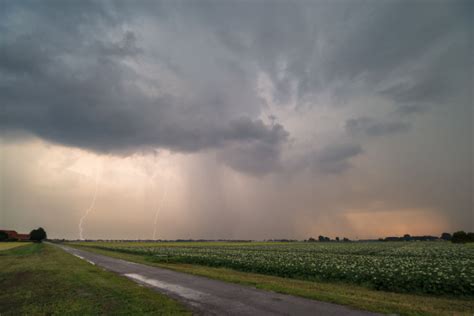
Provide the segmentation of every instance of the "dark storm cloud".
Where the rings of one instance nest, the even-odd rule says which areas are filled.
[[[419,104],[412,104],[410,105],[402,105],[398,106],[396,110],[394,111],[398,114],[402,116],[408,116],[419,113],[422,113],[427,110],[427,107]]]
[[[338,174],[343,172],[351,167],[350,160],[352,158],[363,153],[363,150],[361,146],[357,144],[340,144],[338,145],[333,145],[325,147],[319,155],[317,155],[317,165],[323,172],[331,174]]]
[[[466,68],[467,65],[472,65],[472,50],[469,46],[472,40],[467,33],[469,26],[465,25],[466,33],[445,41],[447,47],[445,51],[433,57],[433,62],[429,68],[414,70],[413,75],[418,80],[410,82],[402,82],[391,86],[380,91],[382,95],[386,95],[395,101],[399,106],[415,106],[419,108],[431,105],[450,103],[454,98],[465,95],[468,91],[462,88],[466,83],[471,81],[470,75]]]
[[[445,85],[451,76],[441,77],[440,67],[446,70],[454,68],[450,74],[463,68],[469,62],[469,30],[472,25],[472,4],[467,1],[382,1],[340,1],[336,3],[322,1],[294,3],[280,2],[271,6],[264,0],[251,5],[244,2],[234,2],[215,5],[193,7],[193,18],[206,25],[234,52],[245,58],[255,58],[263,71],[271,76],[276,86],[276,98],[285,101],[291,92],[292,80],[296,81],[299,97],[321,91],[333,81],[351,80],[360,76],[374,85],[390,77],[400,68],[418,62],[418,69],[409,73],[417,79],[411,95],[422,94],[425,99],[453,92],[451,84]],[[426,56],[431,50],[442,50],[443,58]],[[401,96],[387,91],[387,95],[396,99]]]
[[[259,141],[252,141],[254,142],[237,143],[231,146],[226,150],[221,152],[218,158],[222,160],[231,167],[237,170],[242,170],[248,173],[259,175],[267,173],[282,168],[279,156],[278,148],[270,144]]]
[[[345,126],[346,132],[352,135],[359,135],[361,134],[369,136],[382,136],[400,132],[407,131],[411,126],[405,122],[399,121],[382,121],[367,117],[361,117],[359,118],[351,119],[347,120]]]
[[[136,42],[137,40],[135,35],[132,31],[127,31],[124,35],[122,40],[118,42],[114,42],[108,43],[97,42],[98,49],[101,51],[100,53],[105,56],[114,56],[121,57],[132,56],[142,52],[137,46]]]
[[[229,157],[229,165],[241,170],[262,173],[269,171],[279,158],[280,147],[286,141],[288,134],[281,124],[266,125],[260,119],[250,117],[254,112],[245,110],[249,105],[243,103],[241,109],[234,109],[234,104],[217,85],[212,89],[213,79],[209,81],[208,87],[197,89],[193,102],[165,92],[157,96],[146,94],[137,82],[141,79],[140,74],[126,64],[127,60],[135,63],[145,56],[134,32],[118,27],[116,22],[99,3],[76,5],[70,8],[59,2],[50,2],[42,8],[35,4],[7,2],[1,27],[5,32],[1,44],[2,48],[0,86],[2,109],[0,126],[3,131],[16,130],[26,130],[50,141],[107,153],[122,154],[145,149],[163,147],[178,151],[192,152],[212,148],[234,151],[236,147],[243,147],[237,158],[222,152],[222,157]],[[262,157],[273,162],[259,168],[251,159]],[[202,73],[197,84],[206,83],[206,74]],[[199,64],[199,60],[193,61],[191,51],[188,60]]]
[[[1,14],[0,101],[2,105],[0,128],[5,131],[25,130],[51,141],[107,153],[123,153],[163,147],[178,151],[192,152],[210,148],[220,150],[219,157],[232,167],[249,172],[262,173],[280,165],[280,152],[289,135],[281,124],[265,124],[260,120],[261,106],[255,87],[258,74],[263,71],[270,77],[274,86],[274,99],[281,103],[287,102],[293,94],[311,104],[311,96],[329,89],[334,96],[350,103],[353,94],[352,81],[362,80],[367,90],[357,94],[378,94],[393,101],[399,113],[406,115],[448,100],[450,96],[457,95],[470,75],[465,66],[469,61],[468,34],[472,4],[468,1],[405,1],[275,2],[259,1],[251,3],[235,1],[165,2],[30,1],[4,1]],[[355,119],[347,122],[347,130],[378,136],[406,130],[410,123]],[[347,164],[336,159],[335,167],[326,169],[343,170]],[[320,163],[328,164],[325,157]]]

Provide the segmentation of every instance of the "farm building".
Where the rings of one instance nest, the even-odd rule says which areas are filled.
[[[0,230],[0,232],[3,232],[7,234],[9,239],[16,239],[21,241],[25,241],[30,240],[30,234],[22,234],[15,232],[17,231],[11,230]]]

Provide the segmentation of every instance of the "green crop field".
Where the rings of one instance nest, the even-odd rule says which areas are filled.
[[[110,250],[123,253],[145,255],[155,262],[165,263],[193,264],[214,267],[222,267],[242,271],[312,281],[332,281],[359,285],[373,289],[396,292],[474,297],[474,247],[470,245],[462,245],[445,242],[417,242],[323,243],[148,243],[99,243],[81,243],[97,249]]]

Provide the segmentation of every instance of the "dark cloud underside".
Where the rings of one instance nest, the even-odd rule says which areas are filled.
[[[0,127],[3,131],[23,130],[54,142],[104,153],[127,154],[138,151],[160,148],[183,152],[195,152],[207,149],[218,149],[220,160],[236,169],[256,174],[267,173],[281,167],[281,154],[292,135],[284,123],[266,122],[262,119],[263,104],[256,88],[259,75],[265,73],[274,85],[273,97],[276,104],[285,104],[295,97],[298,106],[314,107],[314,97],[329,92],[337,105],[351,106],[352,99],[363,94],[391,102],[395,116],[373,116],[360,107],[357,115],[346,119],[345,129],[350,134],[362,136],[383,136],[410,130],[412,114],[423,113],[434,107],[464,104],[469,96],[467,84],[473,80],[467,65],[472,65],[472,1],[356,1],[273,2],[209,1],[190,2],[150,1],[73,2],[55,1],[3,1],[1,13],[0,101],[2,108]],[[333,158],[334,147],[318,159],[322,169],[333,170],[348,169],[344,159]],[[349,145],[348,156],[362,153],[355,143]]]

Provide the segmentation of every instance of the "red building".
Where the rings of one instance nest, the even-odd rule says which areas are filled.
[[[3,232],[7,234],[9,239],[17,239],[21,241],[26,241],[30,240],[30,234],[20,234],[15,231],[11,230],[0,230],[0,232]]]

